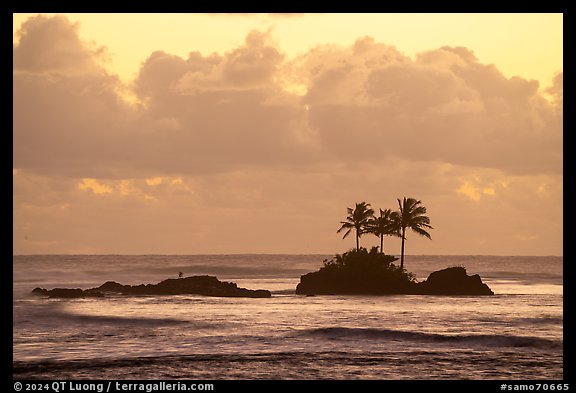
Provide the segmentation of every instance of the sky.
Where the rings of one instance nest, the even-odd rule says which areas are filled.
[[[343,239],[336,233],[348,207],[365,200],[375,209],[398,209],[397,198],[412,197],[422,201],[432,222],[432,241],[408,232],[406,254],[562,255],[563,237],[563,38],[562,14],[13,14],[13,254],[121,254],[340,253],[355,246],[354,236]],[[385,252],[399,254],[400,239],[385,238]],[[368,247],[380,244],[375,236],[363,235],[361,245]]]

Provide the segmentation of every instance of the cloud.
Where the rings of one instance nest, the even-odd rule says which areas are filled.
[[[330,44],[315,47],[295,58],[288,58],[274,40],[272,32],[251,31],[241,45],[225,53],[202,54],[193,49],[186,58],[158,50],[143,60],[133,85],[126,86],[105,68],[106,49],[80,40],[77,25],[60,16],[31,18],[23,25],[13,49],[14,251],[49,252],[89,250],[93,252],[321,252],[348,247],[334,234],[346,208],[363,199],[381,208],[395,208],[396,197],[411,196],[421,199],[429,211],[435,228],[434,243],[410,239],[411,252],[513,253],[528,246],[518,233],[539,236],[530,250],[561,250],[562,238],[562,150],[563,74],[559,73],[551,86],[543,90],[534,82],[517,77],[507,78],[493,65],[480,63],[470,48],[442,46],[409,58],[397,47],[364,36],[349,46]],[[503,237],[511,240],[494,251],[479,248],[478,238],[496,245]],[[474,223],[463,238],[461,222]],[[136,97],[135,104],[124,99],[126,89]]]
[[[112,188],[105,184],[101,183],[95,179],[85,178],[78,186],[78,188],[84,191],[90,191],[96,194],[104,194],[113,192]]]
[[[318,48],[309,52],[301,61],[304,67],[309,67],[311,76],[306,101],[310,109],[310,121],[318,131],[322,145],[328,146],[340,155],[347,154],[359,159],[373,160],[386,146],[386,154],[412,159],[439,160],[460,165],[500,168],[513,173],[559,173],[562,167],[562,124],[555,107],[540,95],[537,82],[514,77],[507,80],[494,66],[479,63],[470,50],[463,48],[442,48],[421,54],[415,60],[402,56],[393,48],[363,38],[350,48]],[[320,66],[315,59],[324,59]]]
[[[270,164],[289,161],[285,158],[306,155],[306,146],[301,140],[301,130],[293,125],[301,122],[304,110],[294,105],[290,97],[278,91],[272,79],[284,55],[270,45],[267,33],[252,32],[246,39],[245,45],[222,56],[216,55],[204,57],[194,51],[187,60],[158,51],[152,54],[143,64],[135,84],[135,91],[146,106],[132,108],[117,93],[122,87],[118,80],[103,71],[91,74],[47,76],[43,73],[21,73],[17,67],[14,72],[15,167],[42,172],[64,173],[79,177],[127,177],[156,174],[217,172],[241,165]],[[69,23],[66,31],[61,25],[65,19],[40,18],[28,22],[39,25],[56,24],[68,34],[76,32],[76,27]],[[42,38],[27,35],[27,30],[23,30],[21,42]],[[86,57],[90,52],[77,45],[76,50]]]
[[[117,77],[108,73],[100,64],[101,50],[96,51],[78,38],[78,26],[62,16],[48,17],[36,16],[24,23],[18,34],[20,38],[14,49],[13,90],[14,167],[42,173],[87,177],[113,176],[126,155],[127,146],[132,138],[128,137],[134,126],[135,112],[118,94],[122,87]]]
[[[553,85],[549,87],[546,91],[552,98],[555,105],[561,113],[563,110],[563,72],[559,72],[554,76],[553,81]]]
[[[561,79],[547,92],[556,98],[551,104],[539,92],[537,82],[515,77],[507,79],[494,66],[480,63],[469,49],[445,47],[423,53],[412,59],[392,47],[365,36],[348,47],[326,45],[313,48],[295,60],[287,59],[271,38],[271,32],[251,31],[242,46],[222,54],[203,55],[192,51],[187,59],[160,51],[154,52],[143,62],[133,89],[144,105],[136,108],[126,103],[118,92],[123,88],[118,80],[99,66],[101,50],[95,50],[78,38],[78,26],[61,16],[30,18],[19,32],[20,41],[14,46],[14,125],[15,167],[44,172],[68,173],[72,176],[98,178],[120,173],[125,177],[188,173],[206,173],[232,170],[240,166],[268,165],[287,166],[334,162],[342,159],[381,162],[382,156],[445,162],[460,165],[497,168],[514,173],[559,173],[562,167],[562,122],[557,107],[561,102]],[[285,87],[289,79],[305,86],[303,96]],[[87,72],[67,72],[74,69]]]
[[[101,69],[100,62],[104,59],[105,47],[94,47],[81,41],[78,36],[79,24],[70,22],[66,17],[60,15],[52,17],[40,15],[29,18],[23,23],[17,35],[20,40],[13,50],[13,69],[37,73],[42,72],[63,74],[92,73],[97,72]]]
[[[15,253],[27,249],[37,252],[73,252],[80,243],[93,252],[143,253],[286,252],[333,252],[354,246],[335,233],[346,213],[346,208],[364,200],[376,208],[396,208],[396,197],[417,196],[427,208],[434,227],[433,242],[413,237],[409,238],[411,253],[443,254],[448,253],[555,253],[562,249],[562,176],[511,176],[495,169],[469,168],[441,163],[425,164],[403,160],[391,160],[382,167],[369,164],[329,166],[313,165],[305,171],[261,167],[202,176],[195,175],[138,179],[101,179],[92,181],[112,191],[99,194],[79,188],[85,179],[56,178],[20,171],[14,175],[14,235]],[[467,179],[479,192],[492,187],[495,195],[482,194],[479,201],[472,201],[457,192],[458,187]],[[529,232],[539,236],[539,243],[525,244],[515,235]],[[386,239],[390,252],[397,253],[400,245],[395,239]],[[367,235],[362,244],[375,245],[379,240]],[[485,239],[484,245],[477,245],[477,239]]]
[[[458,193],[463,195],[476,202],[480,201],[482,197],[487,195],[490,196],[495,196],[496,192],[494,187],[484,187],[482,188],[476,185],[469,181],[464,181],[456,191]]]

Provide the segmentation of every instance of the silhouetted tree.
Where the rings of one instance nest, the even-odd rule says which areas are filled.
[[[392,212],[391,209],[386,209],[384,210],[380,209],[380,216],[374,218],[368,222],[368,231],[376,236],[380,238],[380,252],[384,255],[384,235],[401,237],[400,230],[400,216],[398,212]]]
[[[403,269],[405,236],[406,228],[410,228],[415,232],[430,239],[432,238],[429,233],[424,229],[434,229],[430,224],[430,219],[426,215],[426,207],[422,206],[420,201],[413,198],[408,198],[404,197],[401,201],[398,197],[400,223],[402,240],[401,247],[401,269]]]
[[[374,213],[373,209],[370,208],[370,204],[365,202],[357,203],[354,209],[347,207],[348,215],[345,221],[341,222],[342,226],[337,232],[338,233],[346,229],[347,229],[343,237],[343,239],[348,236],[352,229],[355,229],[356,235],[356,250],[359,250],[359,239],[362,234],[366,232],[368,221],[373,217]]]

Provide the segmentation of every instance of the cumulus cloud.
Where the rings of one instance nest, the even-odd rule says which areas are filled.
[[[270,33],[264,33],[257,31],[251,31],[246,38],[244,45],[222,55],[214,54],[205,57],[197,51],[192,51],[186,59],[159,51],[155,52],[143,63],[136,82],[137,92],[143,96],[151,99],[160,98],[165,99],[167,94],[172,94],[172,101],[184,95],[192,95],[206,92],[219,91],[230,92],[262,88],[271,88],[276,71],[281,64],[284,56],[271,42]]]
[[[19,42],[15,47],[13,53],[13,66],[15,70],[34,72],[44,72],[73,74],[98,72],[101,68],[99,62],[105,53],[105,47],[94,47],[81,41],[78,36],[79,24],[70,22],[65,16],[48,17],[39,15],[29,19],[23,23],[18,33]]]
[[[119,95],[120,83],[116,76],[108,74],[101,64],[100,55],[103,49],[96,51],[78,38],[78,26],[62,16],[48,17],[36,16],[24,23],[19,33],[19,42],[14,47],[13,90],[13,133],[14,167],[42,173],[94,176],[112,175],[117,169],[118,163],[124,160],[129,131],[133,126],[134,113]]]
[[[393,48],[365,39],[359,41],[351,48],[321,48],[306,54],[302,64],[311,68],[312,75],[306,100],[310,108],[310,121],[318,130],[323,143],[341,154],[348,152],[359,158],[373,159],[384,146],[388,154],[414,159],[440,160],[456,164],[497,168],[516,173],[559,172],[561,168],[562,126],[554,106],[544,99],[538,91],[538,83],[515,77],[507,79],[492,65],[480,64],[471,51],[464,48],[442,48],[421,54],[414,60],[401,55]],[[314,65],[315,57],[327,60],[321,65]]]
[[[563,73],[559,71],[555,76],[553,80],[553,85],[546,90],[547,93],[551,95],[556,106],[561,113],[563,110]]]
[[[15,166],[34,170],[66,172],[87,177],[108,176],[116,170],[137,176],[140,169],[161,174],[224,171],[242,165],[293,165],[336,161],[345,154],[351,159],[378,162],[383,155],[419,160],[436,160],[456,164],[497,168],[516,173],[560,172],[561,168],[562,122],[556,107],[561,104],[561,80],[548,91],[556,100],[551,104],[541,96],[537,82],[503,76],[495,66],[480,63],[469,49],[445,47],[423,53],[412,60],[392,46],[376,42],[368,37],[359,39],[350,47],[327,45],[314,48],[295,60],[287,59],[271,38],[271,32],[252,31],[241,46],[226,53],[206,55],[192,51],[187,59],[160,51],[152,53],[143,63],[133,89],[144,105],[135,109],[119,97],[120,82],[99,66],[100,52],[78,38],[78,26],[60,16],[49,18],[40,16],[26,21],[19,33],[19,41],[14,48],[14,108]],[[289,79],[304,86],[305,95],[296,94],[285,86]]]

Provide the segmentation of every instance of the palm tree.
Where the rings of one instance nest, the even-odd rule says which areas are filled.
[[[362,234],[366,232],[366,227],[371,217],[373,217],[374,213],[373,209],[370,208],[370,204],[365,202],[357,203],[354,209],[347,208],[348,215],[345,221],[341,222],[342,226],[337,232],[338,234],[345,229],[347,229],[343,237],[343,239],[348,236],[352,229],[355,229],[356,233],[356,249],[359,250],[359,238]]]
[[[369,232],[380,238],[380,252],[384,255],[384,235],[391,235],[400,237],[400,216],[398,212],[393,212],[389,209],[384,210],[380,209],[380,216],[373,219],[368,222]]]
[[[404,245],[406,228],[410,228],[415,232],[430,239],[431,239],[431,236],[424,228],[434,229],[430,224],[430,219],[426,215],[426,207],[422,206],[420,201],[413,198],[408,198],[404,197],[401,201],[398,197],[400,223],[402,240],[401,247],[401,269],[403,269],[404,255]]]

